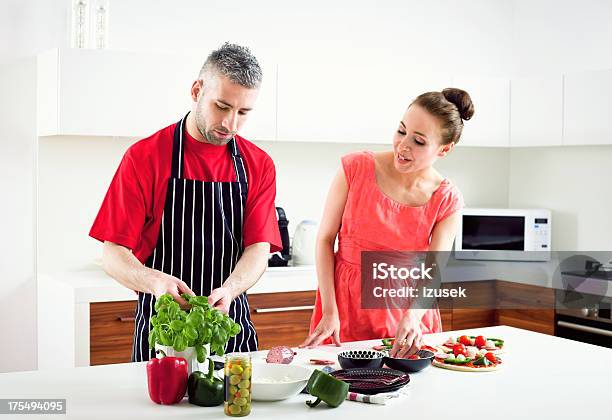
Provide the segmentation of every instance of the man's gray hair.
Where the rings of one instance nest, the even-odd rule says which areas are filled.
[[[242,46],[226,42],[218,49],[213,51],[207,58],[199,74],[199,78],[204,80],[207,74],[214,73],[221,74],[225,76],[235,83],[250,89],[257,88],[260,86],[262,78],[262,70],[256,58],[247,47]]]

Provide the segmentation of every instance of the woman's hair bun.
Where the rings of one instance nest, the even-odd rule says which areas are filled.
[[[460,116],[463,120],[469,120],[473,116],[474,112],[474,106],[471,99],[469,94],[465,91],[457,88],[447,88],[441,91],[445,98],[456,106],[459,112]]]

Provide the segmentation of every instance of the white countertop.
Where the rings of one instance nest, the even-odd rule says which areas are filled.
[[[64,272],[44,273],[39,275],[40,281],[51,282],[61,285],[62,289],[66,288],[73,291],[75,303],[119,301],[136,300],[137,296],[134,292],[124,287],[108,275],[101,268],[92,268],[85,270]],[[253,294],[313,290],[317,289],[316,271],[314,266],[296,266],[294,267],[269,267],[258,281],[247,293]]]
[[[310,408],[304,405],[309,396],[299,395],[286,401],[271,403],[253,401],[252,419],[286,418],[299,419],[347,418],[356,419],[390,418],[437,419],[515,419],[520,417],[538,419],[608,418],[610,414],[609,393],[612,374],[612,350],[604,348],[505,326],[463,330],[506,339],[506,351],[503,356],[504,364],[499,371],[474,373],[458,372],[430,367],[421,372],[411,375],[411,381],[399,398],[391,400],[384,406],[345,401],[338,409],[330,409],[323,404],[316,408]],[[60,418],[83,419],[95,418],[132,419],[164,418],[225,419],[222,407],[205,408],[188,404],[187,400],[172,406],[160,406],[149,400],[147,388],[145,362],[101,366],[0,374],[0,395],[4,398],[67,398],[67,415]],[[300,350],[293,363],[304,364],[311,354],[329,354],[332,359],[339,350],[350,348],[369,348],[374,342],[345,343],[342,348],[324,346],[310,351]],[[446,332],[426,336],[426,342],[434,344],[443,342],[449,335],[457,336],[463,332]],[[31,416],[27,418],[54,418],[48,415]],[[259,352],[253,357],[261,359],[266,352]]]

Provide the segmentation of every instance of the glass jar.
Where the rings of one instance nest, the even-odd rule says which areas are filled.
[[[250,354],[245,354],[236,353],[226,355],[225,361],[224,372],[225,396],[224,411],[226,415],[234,417],[240,417],[249,415],[251,411],[251,391],[252,363]]]
[[[89,24],[89,7],[88,0],[72,0],[71,27],[71,46],[74,48],[88,48]]]

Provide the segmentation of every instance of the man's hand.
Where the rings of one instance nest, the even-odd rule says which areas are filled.
[[[144,276],[150,285],[150,292],[157,298],[167,293],[170,294],[183,308],[189,304],[180,296],[181,293],[185,293],[194,297],[195,294],[188,286],[185,282],[175,277],[169,275],[157,270],[146,268]]]
[[[208,298],[208,303],[216,309],[226,314],[229,313],[230,306],[233,300],[233,297],[231,292],[228,288],[224,287],[220,287],[211,291],[211,293]]]

